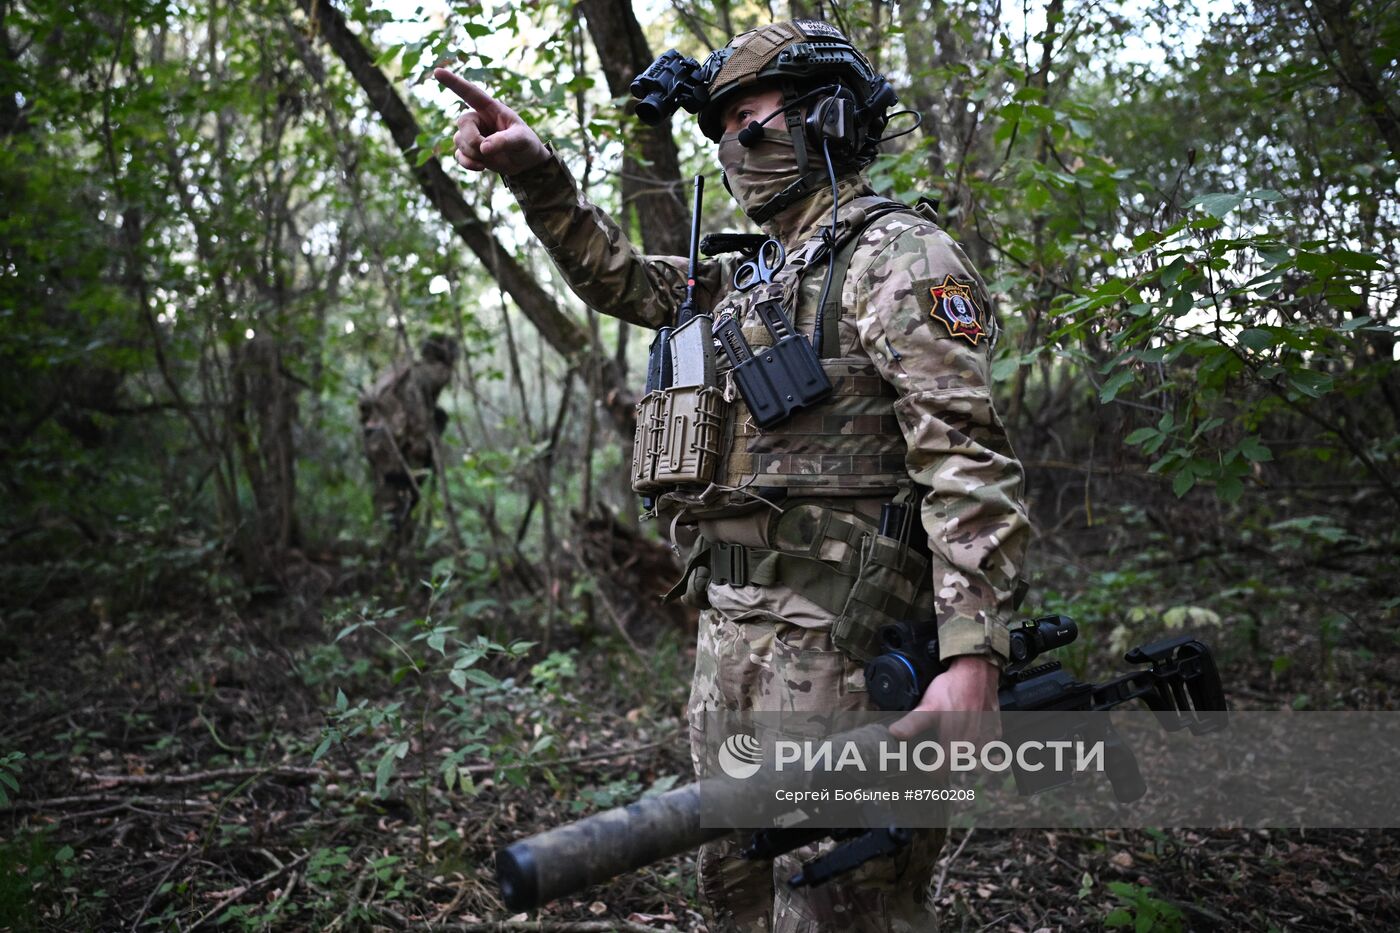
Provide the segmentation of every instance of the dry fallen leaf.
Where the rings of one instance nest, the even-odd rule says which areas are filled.
[[[1131,869],[1135,863],[1132,856],[1128,851],[1120,851],[1111,857],[1110,862],[1119,868],[1126,870]]]
[[[588,908],[590,912],[596,916],[600,916],[607,912],[607,905],[600,901],[594,901]]]

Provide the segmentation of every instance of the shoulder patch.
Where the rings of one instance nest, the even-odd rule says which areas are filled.
[[[948,329],[950,336],[963,337],[975,346],[985,334],[982,309],[977,305],[972,284],[957,281],[952,275],[946,275],[942,284],[929,288],[933,303],[929,315]]]

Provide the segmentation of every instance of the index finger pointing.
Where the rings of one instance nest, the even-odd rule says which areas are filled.
[[[497,101],[478,86],[445,68],[436,68],[433,73],[435,78],[439,83],[453,92],[475,110],[489,110],[497,105]]]

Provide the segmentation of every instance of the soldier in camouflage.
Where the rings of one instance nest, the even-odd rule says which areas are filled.
[[[395,544],[401,544],[411,536],[411,515],[419,499],[419,484],[432,472],[434,444],[447,424],[447,413],[435,403],[449,382],[459,352],[455,339],[437,333],[424,340],[417,360],[402,359],[380,375],[358,401],[365,454],[371,469],[374,486],[373,498],[377,512],[388,521]]]
[[[785,246],[788,260],[771,284],[743,293],[729,287],[730,262],[706,262],[699,278],[701,304],[717,316],[736,315],[755,349],[773,341],[751,315],[756,301],[778,296],[799,332],[813,336],[821,305],[822,276],[804,272],[846,264],[821,349],[822,365],[836,388],[831,399],[768,431],[758,430],[736,400],[719,474],[709,486],[661,495],[660,517],[699,534],[677,592],[702,610],[689,715],[698,760],[707,710],[868,710],[863,672],[874,622],[936,611],[944,673],[932,681],[919,710],[994,710],[1029,530],[1022,498],[1023,477],[990,393],[990,357],[998,329],[985,285],[960,248],[927,214],[877,196],[861,169],[873,158],[884,117],[862,147],[834,160],[832,187],[803,126],[802,114],[821,105],[822,81],[850,89],[855,100],[874,100],[869,69],[815,69],[805,82],[794,81],[789,51],[814,42],[844,52],[850,44],[825,22],[800,21],[763,27],[735,38],[705,69],[709,102],[699,113],[702,130],[716,143],[728,186],[747,214]],[[472,84],[440,68],[436,77],[471,106],[458,120],[456,159],[470,171],[499,171],[520,203],[530,226],[581,299],[604,313],[653,329],[670,323],[684,288],[684,258],[642,256],[603,210],[583,199],[563,162],[514,112]],[[700,893],[715,931],[922,930],[933,926],[924,901],[944,833],[930,829],[895,859],[875,860],[825,886],[792,890],[782,882],[811,851],[800,851],[769,866],[741,860],[733,843],[709,845],[700,857]],[[874,534],[883,506],[900,494],[919,505],[928,549],[920,556]],[[754,123],[766,123],[757,141],[739,134]]]

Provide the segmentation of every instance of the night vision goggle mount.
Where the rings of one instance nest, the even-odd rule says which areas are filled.
[[[629,87],[630,93],[637,99],[636,114],[647,125],[656,126],[670,119],[679,107],[692,114],[697,114],[709,101],[708,85],[727,57],[730,50],[723,49],[711,54],[702,67],[696,60],[671,49],[662,54],[641,74],[634,78]]]

